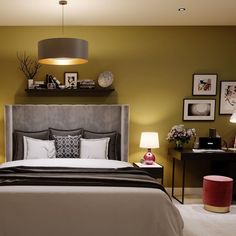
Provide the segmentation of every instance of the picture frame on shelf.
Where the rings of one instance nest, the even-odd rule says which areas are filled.
[[[193,76],[193,84],[192,93],[193,95],[204,96],[209,96],[213,95],[215,96],[217,92],[217,82],[218,74],[211,73],[207,74],[200,74],[194,73]]]
[[[70,89],[77,89],[78,73],[79,72],[65,72],[64,75],[65,84],[65,88]]]
[[[214,121],[215,119],[215,99],[184,99],[183,102],[183,120],[186,121]]]
[[[227,80],[229,81],[221,81],[220,85],[220,101],[219,114],[222,115],[231,115],[236,107],[236,81],[232,80]]]

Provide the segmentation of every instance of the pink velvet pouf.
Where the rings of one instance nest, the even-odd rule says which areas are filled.
[[[203,197],[204,209],[208,210],[208,211],[220,213],[225,213],[230,211],[230,207],[232,200],[233,183],[233,179],[228,177],[216,175],[211,175],[207,176],[204,176],[203,181]]]

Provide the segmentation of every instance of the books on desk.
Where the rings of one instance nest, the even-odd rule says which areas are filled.
[[[192,148],[193,152],[198,153],[213,153],[222,152],[226,152],[224,150],[220,149],[193,149]]]

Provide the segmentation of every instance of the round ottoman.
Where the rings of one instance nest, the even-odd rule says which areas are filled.
[[[232,200],[233,183],[233,179],[228,177],[216,175],[211,175],[207,176],[204,176],[203,181],[203,197],[204,209],[208,210],[209,211],[220,213],[225,213],[230,211],[230,207]]]

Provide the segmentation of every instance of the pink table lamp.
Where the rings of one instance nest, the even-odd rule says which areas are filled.
[[[152,148],[159,148],[159,140],[158,133],[156,132],[142,132],[140,142],[140,148],[146,148],[148,149],[147,153],[143,157],[145,164],[152,165],[155,160],[155,156],[151,151]]]

